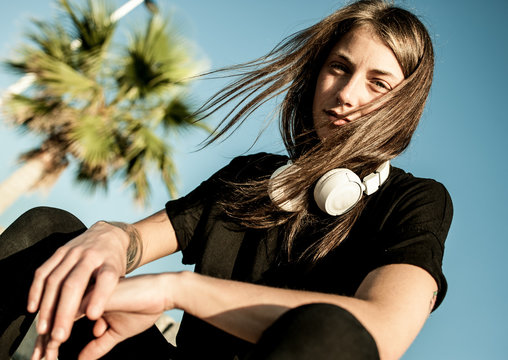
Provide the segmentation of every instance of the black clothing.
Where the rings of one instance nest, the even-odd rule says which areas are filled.
[[[87,228],[75,216],[63,210],[44,207],[40,207],[29,210],[12,223],[0,236],[0,286],[4,292],[0,299],[0,360],[9,359],[22,341],[36,314],[29,314],[26,309],[29,289],[33,279],[35,270],[47,260],[57,249],[68,241],[82,233]]]
[[[218,203],[225,195],[227,181],[240,182],[269,175],[287,161],[286,157],[262,153],[254,155],[238,157],[185,197],[166,203],[166,211],[174,227],[185,264],[195,264],[195,271],[210,276],[278,287],[315,291],[352,296],[367,274],[380,266],[398,263],[411,264],[425,269],[436,280],[439,289],[436,307],[440,304],[446,292],[447,286],[441,267],[445,239],[452,219],[452,202],[444,186],[434,180],[417,178],[397,168],[392,167],[389,178],[378,191],[368,198],[366,207],[343,243],[313,267],[298,263],[289,263],[278,256],[281,252],[282,228],[266,230],[245,230],[223,215]],[[178,349],[193,358],[206,357],[230,359],[248,352],[252,345],[185,313],[177,339]],[[303,229],[294,242],[303,247],[311,242],[335,219],[322,212],[317,222]]]
[[[370,360],[379,360],[379,356],[376,343],[370,334],[356,318],[349,312],[337,306],[317,303],[305,305],[289,310],[276,320],[263,334],[251,353],[247,355],[246,360],[307,360],[311,359]]]

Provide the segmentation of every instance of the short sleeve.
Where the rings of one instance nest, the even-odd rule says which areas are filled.
[[[224,178],[230,177],[229,173],[235,173],[234,168],[238,167],[240,158],[235,158],[227,165],[219,170],[184,197],[174,200],[168,201],[165,206],[167,215],[170,220],[176,235],[179,246],[183,254],[183,264],[195,264],[200,254],[199,246],[202,241],[205,224],[212,208],[217,202],[217,194],[221,193],[221,189],[224,185]]]
[[[184,197],[167,202],[165,208],[168,216],[174,229],[179,246],[183,254],[183,264],[195,264],[195,254],[192,254],[189,247],[194,236],[199,230],[200,220],[207,207],[207,199],[211,185],[210,179],[202,183],[190,193]]]
[[[402,263],[414,265],[424,269],[434,278],[438,286],[438,294],[434,310],[440,305],[447,291],[447,283],[442,271],[442,263],[446,237],[451,224],[453,209],[452,203],[449,193],[443,185],[433,180],[425,179],[419,179],[415,181],[410,181],[407,185],[400,188],[398,199],[390,210],[386,223],[381,230],[382,247],[374,263],[376,267],[389,264]]]
[[[255,176],[267,176],[271,169],[286,159],[282,156],[263,153],[236,157],[227,165],[218,171],[207,180],[203,182],[186,196],[166,203],[166,212],[174,228],[179,246],[183,254],[183,264],[195,264],[199,261],[208,238],[209,225],[215,223],[218,215],[221,211],[219,203],[223,199],[226,192],[230,191],[228,187],[230,183],[245,181]]]

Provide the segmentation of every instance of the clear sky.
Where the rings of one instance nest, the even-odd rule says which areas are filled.
[[[508,220],[507,154],[508,114],[503,108],[508,94],[508,29],[506,19],[508,4],[507,0],[407,0],[395,2],[420,15],[433,37],[436,53],[435,79],[428,105],[419,129],[408,151],[393,163],[418,176],[434,178],[446,185],[454,201],[455,215],[446,245],[444,269],[449,285],[448,295],[440,308],[432,315],[412,347],[403,358],[412,360],[423,359],[449,360],[506,359],[508,352],[508,287],[508,238],[506,227]],[[265,53],[284,37],[315,22],[342,5],[343,1],[321,0],[269,0],[247,1],[226,0],[208,1],[167,0],[158,2],[167,10],[172,10],[175,25],[183,35],[196,44],[196,52],[214,68],[251,59]],[[169,197],[160,184],[156,185],[149,207],[142,209],[132,205],[129,191],[119,182],[114,182],[107,194],[102,192],[92,195],[72,182],[72,168],[66,172],[47,196],[27,195],[0,216],[0,225],[6,226],[22,212],[36,205],[56,206],[72,211],[88,225],[99,219],[133,221],[161,209]],[[201,151],[195,151],[203,136],[199,131],[172,138],[179,175],[179,193],[185,194],[239,153],[261,151],[279,151],[283,148],[275,128],[268,130],[254,148],[249,148],[262,124],[272,114],[263,109],[248,126],[224,142]],[[31,17],[46,18],[54,12],[54,5],[48,0],[3,1],[0,13],[0,59],[12,56],[21,39]],[[12,129],[0,118],[0,182],[17,168],[16,157],[29,148],[38,140]],[[204,81],[196,84],[190,98],[197,104],[205,99],[221,83]],[[142,270],[151,272],[182,269],[178,255],[160,261]],[[140,7],[122,20],[122,27],[135,26],[147,11]],[[4,89],[16,79],[0,68],[0,89]]]

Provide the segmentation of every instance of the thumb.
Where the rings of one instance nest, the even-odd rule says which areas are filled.
[[[93,340],[85,346],[79,355],[78,360],[94,360],[100,358],[105,355],[116,345],[120,342],[114,335],[111,330],[107,330],[103,335]]]
[[[93,333],[96,338],[101,337],[107,331],[108,327],[108,325],[105,319],[103,318],[99,318],[95,323],[94,327],[93,328]]]

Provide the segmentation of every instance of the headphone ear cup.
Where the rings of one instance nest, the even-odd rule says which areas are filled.
[[[299,210],[302,200],[303,202],[302,195],[296,198],[283,201],[282,200],[285,194],[285,188],[282,183],[282,177],[289,173],[298,171],[298,168],[295,164],[294,166],[290,160],[287,164],[280,167],[271,175],[268,188],[268,193],[271,200],[274,204],[282,210],[289,212],[295,212]]]
[[[364,190],[364,186],[358,176],[351,170],[343,168],[340,168],[331,170],[324,174],[316,184],[314,191],[314,198],[319,208],[324,212],[334,216],[342,215],[352,209],[361,198]]]

